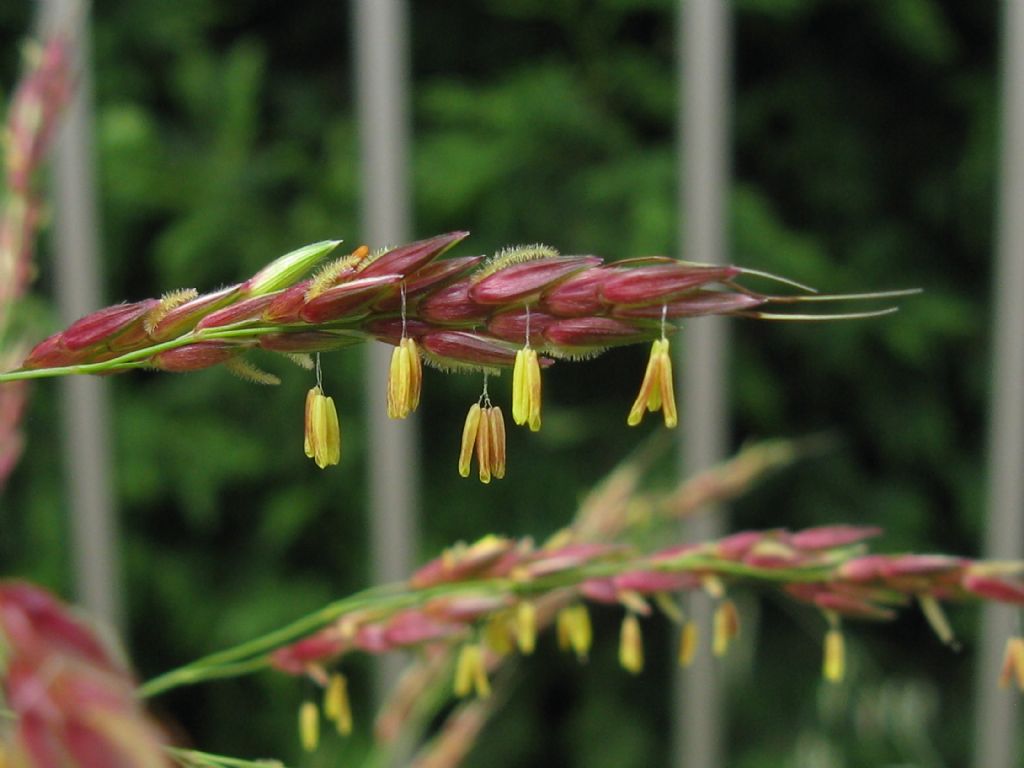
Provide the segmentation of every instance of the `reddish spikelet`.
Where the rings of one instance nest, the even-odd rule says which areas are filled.
[[[111,656],[91,631],[70,617],[65,606],[43,589],[24,582],[8,582],[0,586],[0,629],[13,654],[27,656],[54,654],[79,657],[93,665],[111,670],[117,669]]]
[[[523,571],[530,578],[537,578],[580,566],[618,551],[619,547],[607,544],[581,542],[566,545],[555,549],[539,551]]]
[[[214,311],[200,320],[196,326],[197,331],[207,328],[220,327],[260,319],[268,307],[277,299],[281,292],[275,292],[242,300],[218,310]]]
[[[828,585],[808,583],[798,583],[785,586],[785,591],[794,598],[847,617],[871,620],[891,620],[895,615],[894,611],[872,602],[870,590],[864,590],[859,593],[850,591],[842,593],[834,590]]]
[[[335,658],[354,647],[352,641],[334,625],[301,640],[273,651],[270,655],[269,659],[272,666],[286,673],[298,675],[307,672],[310,666]]]
[[[354,279],[327,289],[307,302],[299,311],[299,316],[303,321],[314,324],[330,322],[350,316],[367,307],[391,286],[397,285],[403,277],[397,274],[386,274]]]
[[[478,265],[483,260],[481,256],[451,258],[429,264],[415,273],[405,278],[404,283],[407,302],[411,302],[430,291],[437,290],[450,281],[462,276]],[[401,294],[396,292],[391,295],[383,297],[374,303],[374,309],[380,311],[398,311],[401,306]]]
[[[439,620],[420,610],[408,610],[397,614],[389,620],[384,628],[383,637],[386,645],[390,648],[410,647],[440,640],[450,640],[463,638],[470,632],[463,623]]]
[[[278,293],[275,298],[263,313],[262,318],[269,323],[282,324],[297,322],[300,320],[299,313],[305,304],[305,295],[311,284],[311,280],[304,280]]]
[[[488,309],[470,300],[469,293],[472,283],[470,279],[463,279],[439,290],[424,298],[419,305],[418,312],[420,318],[430,323],[446,324],[484,321],[488,314]]]
[[[426,334],[421,339],[423,348],[442,364],[478,366],[511,367],[515,360],[516,348],[505,343],[483,336],[463,331],[440,331]]]
[[[48,40],[40,54],[37,64],[21,82],[12,99],[9,111],[7,129],[11,140],[7,155],[7,186],[11,191],[23,195],[29,191],[32,178],[50,144],[58,123],[56,118],[70,98],[74,81],[69,41],[64,36],[56,36]]]
[[[604,281],[601,287],[601,298],[609,304],[649,305],[666,303],[699,286],[732,278],[740,274],[738,268],[700,266],[668,261],[662,264],[617,270]]]
[[[620,593],[613,582],[609,577],[604,579],[587,579],[579,587],[580,594],[588,600],[594,602],[609,605],[619,604],[620,598]]]
[[[469,623],[513,605],[515,601],[511,595],[490,594],[479,594],[438,597],[428,602],[423,609],[426,613],[441,620],[460,623]]]
[[[764,539],[770,532],[752,531],[743,531],[726,536],[715,543],[714,548],[715,552],[718,556],[726,559],[740,561],[758,543]]]
[[[630,591],[646,595],[662,592],[673,592],[700,588],[702,581],[698,574],[687,572],[674,573],[665,571],[634,571],[615,576],[612,580],[615,588],[620,592]]]
[[[601,300],[601,291],[604,281],[615,275],[617,271],[606,267],[595,267],[570,276],[544,293],[540,302],[540,308],[554,315],[572,317],[601,314],[607,310],[607,305]]]
[[[265,334],[259,338],[259,346],[264,349],[277,352],[290,353],[311,353],[332,351],[361,343],[362,339],[357,336],[341,334],[336,332],[311,330],[305,331],[282,332]]]
[[[408,320],[403,322],[401,318],[388,318],[371,321],[363,326],[363,330],[381,341],[397,347],[403,337],[417,339],[431,330],[431,326],[418,320]]]
[[[600,258],[592,256],[556,256],[511,265],[498,270],[476,282],[469,290],[469,297],[472,301],[483,304],[529,303],[538,299],[542,291],[558,281],[589,267],[594,267],[602,263]]]
[[[153,366],[161,370],[169,372],[187,372],[200,370],[220,364],[242,353],[246,347],[242,345],[218,341],[202,341],[158,353],[151,360]]]
[[[84,317],[71,324],[63,333],[63,344],[68,350],[78,351],[97,346],[124,332],[133,326],[141,327],[144,316],[159,304],[158,300],[151,299],[143,301],[117,305],[105,308]]]
[[[469,546],[457,546],[445,551],[441,556],[427,563],[413,574],[409,582],[413,588],[420,589],[439,584],[484,577],[498,577],[507,575],[521,559],[523,553],[516,541],[504,537],[488,536]]]
[[[64,346],[63,333],[59,333],[51,335],[36,345],[30,352],[22,364],[22,368],[30,370],[35,369],[69,366],[81,363],[89,357],[89,351],[72,352]]]
[[[788,542],[793,548],[807,550],[820,550],[844,547],[876,537],[882,533],[882,529],[878,527],[843,525],[832,525],[806,529],[789,535]]]
[[[963,576],[962,585],[966,591],[983,598],[1011,604],[1024,605],[1024,585],[1017,579],[1012,579],[1006,576],[974,572],[968,572]]]
[[[48,768],[116,766],[126,768],[163,768],[170,764],[163,750],[163,736],[145,715],[137,701],[135,683],[128,671],[109,653],[91,629],[71,615],[67,607],[38,588],[22,583],[0,584],[0,630],[5,648],[5,672],[0,693],[14,716],[4,744],[4,757],[15,765]]]
[[[582,317],[556,320],[545,327],[543,336],[547,342],[557,347],[570,348],[601,348],[618,345],[631,344],[650,339],[652,335],[652,330],[638,328],[632,324],[608,317]]]
[[[543,346],[544,342],[544,330],[556,319],[551,316],[540,312],[520,308],[494,314],[488,323],[487,330],[497,338],[521,345],[526,339],[527,320],[529,322],[530,334],[529,344]]]
[[[749,294],[707,290],[694,290],[683,297],[663,304],[655,304],[636,306],[617,306],[612,309],[612,315],[623,318],[657,320],[663,316],[667,319],[673,319],[741,312],[761,305],[766,302],[766,298]]]
[[[151,325],[150,335],[153,340],[158,342],[173,339],[194,328],[202,318],[236,300],[240,297],[241,285],[233,285],[208,294],[202,295],[170,310]]]
[[[361,276],[366,277],[397,274],[402,275],[409,275],[419,270],[469,235],[469,231],[456,231],[418,241],[392,249],[379,256],[360,270]]]

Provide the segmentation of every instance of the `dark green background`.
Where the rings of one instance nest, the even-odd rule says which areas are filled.
[[[797,467],[756,490],[733,510],[736,527],[799,526],[840,521],[884,525],[883,549],[976,553],[982,522],[985,399],[988,392],[988,296],[996,176],[999,4],[932,0],[737,0],[733,5],[733,182],[729,199],[731,261],[781,273],[833,292],[923,286],[925,295],[903,301],[901,314],[879,322],[805,326],[735,322],[729,380],[735,445],[750,438],[829,432],[839,438],[832,454]],[[353,109],[352,32],[349,4],[198,0],[94,3],[95,88],[106,300],[111,303],[190,285],[204,291],[246,276],[285,250],[323,237],[359,242],[358,139]],[[456,252],[481,254],[518,241],[611,258],[677,252],[675,4],[667,0],[412,2],[414,235],[464,228],[474,235]],[[218,370],[186,376],[143,374],[112,380],[117,478],[130,623],[128,645],[143,678],[299,616],[367,579],[362,350],[325,358],[325,379],[341,410],[345,445],[342,467],[320,473],[300,452],[302,402],[310,375],[269,360],[285,381],[277,390],[252,387]],[[952,622],[965,637],[965,653],[943,649],[917,616],[850,631],[851,681],[837,692],[818,683],[821,621],[773,597],[743,604],[746,634],[740,652],[728,662],[729,765],[963,765],[970,749],[974,608],[953,609]],[[421,423],[425,441],[439,450],[420,450],[424,495],[422,557],[459,538],[493,532],[541,537],[569,520],[577,499],[655,426],[629,431],[623,422],[643,370],[645,350],[609,352],[597,361],[559,366],[545,380],[545,430],[513,432],[508,480],[490,487],[459,479],[454,460],[464,411],[479,391],[477,378],[427,374]],[[635,680],[614,663],[618,613],[598,614],[599,646],[586,669],[549,650],[530,663],[514,698],[487,730],[472,764],[599,766],[666,764],[670,726],[665,670],[670,662],[669,631],[649,625],[649,670]],[[58,386],[40,383],[29,413],[27,455],[2,503],[0,556],[4,572],[29,576],[68,596],[66,509],[56,437]],[[293,731],[302,684],[273,675],[179,691],[158,700],[158,708],[209,751],[300,760]],[[0,74],[11,84],[17,71],[17,42],[30,23],[31,3],[0,7]],[[361,734],[344,748],[352,762],[360,754],[369,720],[367,667],[352,668]],[[38,291],[46,295],[53,283],[45,239]]]

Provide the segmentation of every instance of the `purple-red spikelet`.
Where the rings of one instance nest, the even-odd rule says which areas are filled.
[[[372,261],[359,271],[362,277],[396,274],[405,275],[414,273],[469,235],[469,231],[457,231],[418,241],[389,250]]]
[[[707,283],[724,281],[740,274],[738,268],[698,266],[669,261],[665,263],[628,269],[618,269],[603,282],[600,289],[601,298],[608,304],[660,304],[669,302],[687,292]]]
[[[242,353],[246,345],[216,341],[202,341],[168,350],[159,353],[152,358],[152,365],[157,368],[169,372],[187,372],[200,370],[220,364]]]
[[[588,267],[594,267],[602,263],[601,258],[590,256],[555,256],[521,263],[516,263],[498,270],[476,282],[470,289],[468,295],[472,301],[482,304],[530,303],[538,298],[543,290],[552,284]]]

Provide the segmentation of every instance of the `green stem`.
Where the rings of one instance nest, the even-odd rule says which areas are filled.
[[[176,338],[126,353],[118,357],[101,362],[34,369],[22,369],[0,373],[0,384],[21,380],[48,378],[76,375],[116,373],[143,367],[156,354],[198,342],[239,339],[256,339],[270,333],[311,330],[313,326],[252,326],[240,328],[229,326],[223,328],[209,329],[189,332]],[[343,330],[360,333],[349,326],[333,327],[326,325],[316,328],[327,330]]]
[[[436,597],[481,594],[532,595],[578,585],[587,579],[606,577],[637,570],[688,571],[705,571],[716,574],[770,582],[821,581],[833,571],[833,565],[779,569],[760,568],[701,555],[686,555],[679,558],[651,563],[644,560],[630,560],[590,564],[529,581],[517,581],[505,578],[445,583],[418,590],[399,584],[371,588],[329,604],[285,626],[243,643],[207,656],[154,678],[140,687],[139,694],[144,697],[151,697],[175,688],[218,678],[233,677],[264,669],[270,664],[265,655],[277,648],[304,637],[349,613],[364,609],[372,609],[386,616],[395,611],[420,605]]]
[[[167,747],[166,751],[181,765],[191,768],[286,768],[285,764],[276,760],[250,760],[235,758],[188,749]]]

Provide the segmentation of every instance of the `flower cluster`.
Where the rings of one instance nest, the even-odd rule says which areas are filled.
[[[745,582],[758,582],[818,608],[825,619],[822,672],[827,682],[840,683],[845,673],[845,645],[841,628],[843,619],[891,619],[897,610],[916,600],[944,643],[953,640],[939,603],[972,599],[1024,604],[1023,567],[935,555],[885,555],[864,553],[865,542],[881,532],[877,528],[836,525],[796,531],[744,531],[710,542],[677,546],[644,555],[622,546],[555,539],[539,548],[530,541],[488,536],[471,545],[457,544],[413,574],[401,599],[391,607],[381,604],[349,612],[307,637],[271,652],[270,663],[280,671],[309,677],[328,688],[335,667],[353,652],[376,654],[418,647],[430,658],[451,650],[456,655],[451,689],[456,696],[490,696],[490,678],[509,653],[532,654],[538,632],[554,625],[559,646],[585,661],[593,638],[587,605],[615,605],[624,610],[619,639],[619,660],[624,669],[636,675],[644,666],[641,620],[658,609],[679,627],[679,664],[690,665],[700,641],[700,628],[683,614],[675,595],[700,589],[717,601],[708,642],[715,657],[725,656],[740,630],[740,615],[728,591]],[[1024,642],[1015,637],[1009,644],[1003,681],[1024,680]]]
[[[546,245],[507,248],[486,261],[483,257],[438,258],[469,233],[454,232],[373,253],[365,246],[336,258],[337,241],[318,242],[283,256],[244,282],[202,296],[193,290],[175,291],[162,297],[108,307],[85,317],[36,345],[18,370],[0,375],[0,382],[71,373],[114,373],[144,366],[177,373],[221,365],[246,378],[263,384],[277,381],[242,358],[256,348],[284,354],[309,367],[308,355],[338,349],[372,338],[394,346],[387,397],[389,417],[404,418],[418,406],[422,382],[421,361],[443,370],[477,371],[493,375],[512,368],[512,420],[535,431],[541,428],[541,371],[559,358],[579,359],[618,346],[653,341],[651,361],[627,423],[638,424],[644,410],[662,410],[667,427],[677,424],[667,333],[672,321],[702,315],[721,314],[770,319],[809,317],[768,312],[769,307],[800,302],[891,297],[901,293],[822,296],[791,282],[740,267],[693,264],[663,257],[624,260],[609,264],[594,256],[564,256]],[[744,276],[767,278],[797,286],[808,293],[788,297],[757,293],[737,281]],[[878,311],[816,316],[820,318],[864,317],[887,313],[891,308]],[[496,465],[481,461],[481,479],[499,476]],[[493,442],[476,440],[478,458]],[[466,476],[465,440],[459,470]],[[493,445],[490,455],[504,454],[504,446]],[[477,434],[497,434],[480,426]]]
[[[84,623],[72,616],[68,608],[37,587],[17,582],[0,583],[0,636],[2,640],[3,698],[15,718],[4,725],[0,742],[0,764],[38,768],[63,768],[67,766],[120,766],[124,768],[163,768],[170,764],[163,748],[164,736],[139,705],[134,681],[123,665]]]

